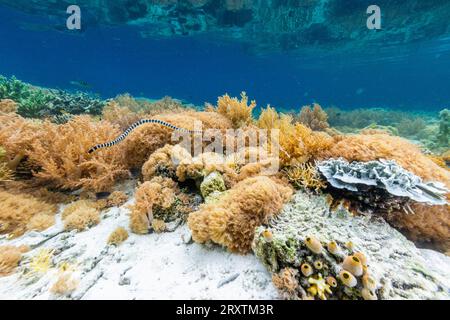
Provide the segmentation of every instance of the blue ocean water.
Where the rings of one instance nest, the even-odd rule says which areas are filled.
[[[81,81],[88,83],[91,91],[107,98],[126,92],[136,96],[158,98],[167,95],[200,105],[206,102],[215,102],[217,97],[225,93],[236,96],[244,90],[251,99],[256,99],[260,108],[268,104],[284,110],[299,109],[303,105],[317,102],[325,106],[337,106],[341,108],[378,107],[424,111],[438,111],[450,105],[450,35],[431,40],[387,48],[382,41],[374,42],[372,46],[364,50],[319,51],[307,50],[300,52],[280,51],[257,52],[241,41],[225,41],[215,38],[213,34],[205,34],[194,36],[153,37],[142,38],[139,26],[124,25],[109,27],[86,22],[82,32],[63,32],[66,16],[62,16],[60,21],[50,20],[45,15],[25,13],[0,4],[0,74],[8,76],[14,75],[21,80],[37,85],[67,89],[76,89],[70,82]]]

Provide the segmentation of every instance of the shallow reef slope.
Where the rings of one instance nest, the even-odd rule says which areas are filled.
[[[309,250],[302,251],[301,247],[306,237],[316,237],[326,247],[329,242],[334,241],[340,245],[343,253],[345,244],[350,243],[353,252],[362,252],[367,260],[367,273],[375,280],[376,284],[372,289],[380,299],[449,299],[450,280],[448,276],[448,272],[450,265],[450,258],[444,255],[435,253],[430,255],[431,250],[423,250],[416,248],[414,244],[380,218],[373,215],[353,217],[347,210],[342,207],[332,211],[326,197],[305,193],[300,191],[294,195],[292,202],[285,206],[282,212],[270,222],[268,227],[257,228],[254,246],[255,253],[272,272],[277,273],[286,268],[299,271],[301,265],[310,259],[323,261],[323,266],[314,273],[328,274],[339,273],[341,266],[329,257],[334,256],[324,249],[322,254],[316,255]],[[339,280],[336,287],[330,290],[343,296],[352,297],[359,294],[363,286],[358,278],[358,285],[353,288],[348,288]],[[293,299],[303,290],[297,286],[288,297]],[[299,273],[293,283],[301,283],[304,276]],[[337,298],[332,294],[326,294],[328,299]],[[267,237],[266,232],[270,232],[271,237]],[[324,266],[329,264],[329,269]]]

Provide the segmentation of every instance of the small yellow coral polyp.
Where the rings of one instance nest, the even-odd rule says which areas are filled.
[[[41,249],[39,253],[31,259],[30,264],[29,262],[30,273],[36,274],[40,274],[45,273],[49,270],[52,260],[53,254],[53,250],[47,249]]]
[[[325,293],[332,294],[330,287],[327,283],[325,279],[323,279],[321,274],[319,274],[317,278],[317,279],[312,277],[308,278],[308,282],[312,285],[306,290],[313,296],[318,296],[319,299],[323,300],[327,300]]]

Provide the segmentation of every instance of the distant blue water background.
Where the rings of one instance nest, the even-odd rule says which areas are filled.
[[[343,108],[372,107],[386,107],[406,110],[435,111],[450,106],[450,38],[388,50],[384,50],[382,43],[376,44],[369,50],[334,54],[330,52],[326,54],[310,52],[306,54],[282,52],[274,54],[257,55],[249,51],[243,43],[219,40],[206,37],[178,37],[167,39],[143,39],[139,34],[139,28],[130,26],[109,28],[85,25],[86,31],[82,33],[61,32],[54,30],[33,31],[22,28],[24,24],[46,23],[44,18],[26,14],[0,6],[0,74],[9,76],[14,75],[23,81],[42,86],[72,89],[70,81],[84,81],[92,85],[92,91],[106,98],[127,92],[135,96],[158,98],[168,95],[199,105],[207,101],[214,103],[219,95],[226,93],[237,96],[242,91],[246,91],[249,97],[257,100],[259,106],[271,105],[283,110],[298,109],[303,105],[317,102],[325,106],[337,106]],[[65,17],[61,17],[61,25],[65,26]]]

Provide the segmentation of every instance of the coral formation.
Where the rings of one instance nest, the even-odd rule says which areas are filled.
[[[127,240],[129,235],[125,228],[121,227],[117,227],[110,235],[108,238],[107,242],[108,244],[117,246],[121,244],[126,240]]]
[[[393,160],[383,160],[364,162],[359,162],[355,161],[350,163],[340,158],[338,159],[330,159],[317,163],[317,168],[325,177],[330,185],[335,188],[344,189],[355,192],[366,192],[370,187],[383,189],[393,196],[402,197],[406,197],[417,202],[427,203],[433,205],[442,205],[447,204],[446,195],[449,191],[444,184],[437,182],[423,182],[421,178],[406,170],[401,167]]]
[[[94,206],[95,206],[92,202],[85,200],[80,200],[69,205],[65,208],[62,214],[62,218],[64,222],[64,226],[65,230],[76,230],[79,232],[83,231],[93,226],[97,225],[100,221],[100,215],[98,211]]]
[[[49,225],[50,220],[54,221],[52,218],[56,212],[57,208],[55,206],[29,195],[19,194],[15,194],[3,191],[0,191],[0,201],[2,208],[0,214],[0,234],[9,234],[15,237],[20,236],[28,230],[36,229],[40,231],[46,229]],[[43,223],[42,219],[43,217],[45,221]],[[32,229],[28,229],[29,226]]]
[[[447,188],[450,187],[450,172],[440,167],[425,155],[421,151],[417,146],[400,137],[396,137],[383,134],[377,134],[373,135],[353,135],[334,137],[335,142],[331,144],[329,148],[323,150],[320,156],[321,159],[337,158],[341,157],[350,162],[355,161],[365,162],[374,161],[381,159],[391,160],[395,160],[400,166],[427,181],[437,181],[446,184]]]
[[[283,171],[290,183],[296,188],[308,188],[313,190],[318,191],[325,188],[326,186],[325,182],[322,179],[318,171],[314,165],[310,163],[300,163],[287,167],[283,169]]]
[[[215,171],[205,177],[202,182],[200,186],[200,191],[202,195],[205,199],[211,194],[215,192],[221,192],[226,190],[225,183],[223,178],[221,174]]]
[[[280,184],[269,178],[264,176],[260,176],[246,179],[237,184],[218,198],[218,200],[211,203],[203,204],[198,211],[192,212],[189,216],[188,221],[188,225],[192,232],[194,241],[201,243],[212,241],[227,247],[231,252],[247,253],[250,249],[254,234],[254,229],[263,223],[267,222],[270,217],[277,214],[283,205],[289,198],[292,192],[290,188]]]
[[[130,223],[130,227],[133,232],[139,234],[144,234],[149,232],[153,219],[160,219],[166,221],[172,221],[178,219],[184,219],[189,210],[189,197],[181,192],[176,183],[171,178],[155,177],[152,180],[144,182],[136,189],[135,196],[135,204],[131,206]]]
[[[40,138],[33,141],[29,155],[29,161],[41,168],[34,175],[42,182],[58,188],[69,189],[76,189],[81,187],[98,191],[105,191],[112,187],[116,179],[128,176],[128,171],[125,165],[126,160],[125,153],[120,149],[100,151],[94,154],[87,154],[87,150],[96,142],[110,140],[119,133],[117,129],[107,122],[94,122],[87,116],[77,116],[67,123],[59,126],[46,122],[42,123]]]
[[[328,116],[326,112],[322,108],[319,104],[315,103],[311,106],[303,106],[299,114],[297,121],[305,125],[311,129],[318,131],[325,131],[325,129],[329,128],[328,120]]]
[[[72,272],[68,271],[64,272],[62,272],[58,277],[57,279],[50,289],[50,292],[56,295],[63,296],[69,296],[75,291],[77,287],[79,282],[74,276]]]
[[[0,113],[15,113],[17,110],[17,103],[14,101],[10,99],[1,99],[0,102]]]
[[[46,89],[33,86],[22,82],[14,77],[8,79],[0,76],[0,99],[10,99],[18,104],[17,113],[24,117],[35,118],[57,118],[66,114],[76,115],[85,114],[99,115],[104,106],[104,102],[85,93],[79,92],[74,94],[62,90]]]
[[[19,264],[23,253],[28,252],[29,248],[25,246],[18,247],[9,245],[0,246],[0,277],[6,276],[12,273],[16,268]]]
[[[311,161],[330,148],[333,143],[333,138],[324,132],[314,131],[302,124],[298,123],[294,124],[291,116],[278,114],[273,108],[269,107],[263,110],[256,124],[261,128],[269,130],[275,129],[279,130],[280,161],[283,166],[293,165],[299,163],[304,163]]]
[[[253,99],[248,105],[248,98],[245,92],[241,92],[241,99],[236,98],[232,98],[227,94],[222,96],[218,99],[216,111],[221,114],[228,118],[232,123],[234,128],[239,128],[252,122],[252,110],[256,107],[256,103]]]
[[[153,102],[143,99],[136,99],[128,94],[120,95],[109,101],[103,109],[102,114],[102,119],[106,120],[113,124],[117,124],[123,130],[142,118],[147,118],[163,114],[173,114],[187,111],[190,109],[186,106],[184,106],[178,101],[169,97],[165,97],[160,100]]]

